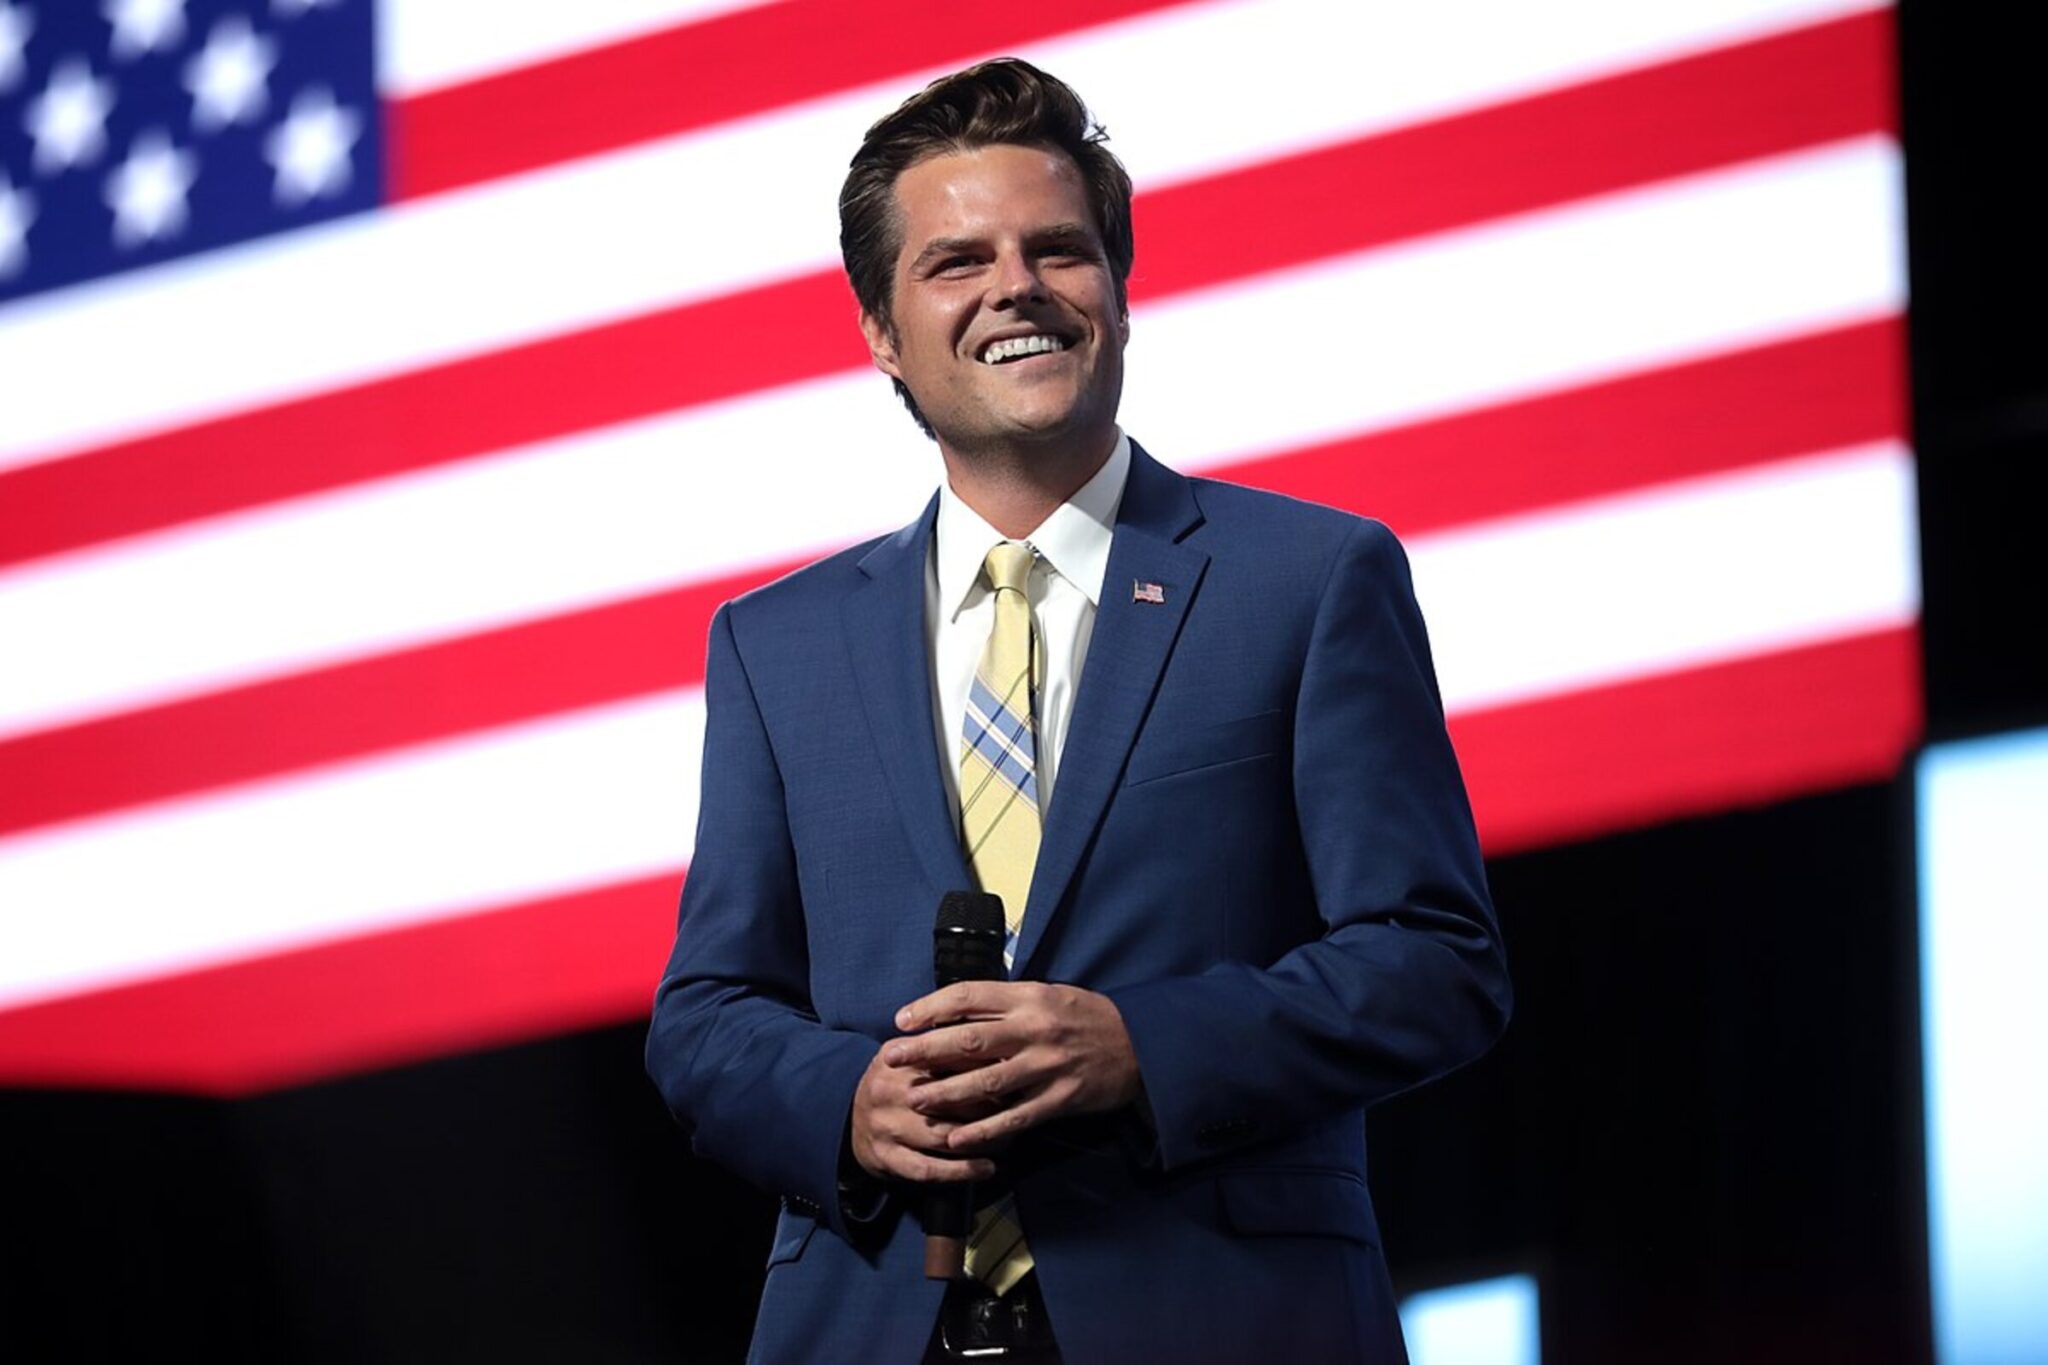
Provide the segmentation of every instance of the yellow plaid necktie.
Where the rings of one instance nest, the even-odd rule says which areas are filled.
[[[962,836],[968,862],[982,889],[1002,898],[1006,921],[1005,965],[1011,967],[1039,848],[1041,829],[1034,708],[1040,664],[1026,585],[1036,553],[1026,544],[1005,541],[988,551],[983,571],[994,593],[994,626],[970,688],[962,739],[960,778]],[[979,1212],[967,1246],[967,1272],[1003,1295],[1031,1270],[1033,1262],[1019,1225],[1014,1197],[1006,1195]]]

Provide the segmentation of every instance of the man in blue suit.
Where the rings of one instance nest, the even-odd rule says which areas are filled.
[[[1118,430],[1132,245],[1129,182],[1071,89],[1024,63],[1004,60],[939,81],[871,129],[841,195],[842,244],[872,354],[941,451],[947,482],[916,522],[726,605],[711,628],[701,818],[674,951],[657,996],[647,1065],[698,1150],[783,1198],[752,1354],[761,1362],[1399,1360],[1403,1347],[1365,1179],[1364,1108],[1483,1053],[1506,1021],[1510,994],[1476,840],[1401,549],[1377,522],[1167,470]],[[980,884],[1011,899],[1010,979],[932,989],[932,915],[943,893]],[[968,1281],[928,1281],[915,1187],[974,1181],[984,1212]],[[1003,651],[1027,658],[1007,701],[987,694]],[[977,825],[992,788],[1009,814]]]

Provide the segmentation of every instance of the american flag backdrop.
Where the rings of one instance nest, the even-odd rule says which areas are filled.
[[[651,1000],[694,830],[705,629],[717,603],[824,553],[908,521],[939,478],[937,458],[866,361],[836,257],[835,191],[863,128],[930,77],[991,54],[1023,55],[1077,85],[1139,186],[1124,427],[1170,464],[1377,515],[1406,540],[1485,843],[1493,854],[1890,775],[1919,730],[1916,520],[1905,422],[1902,210],[1889,11],[1839,0],[1438,0],[1434,3],[838,0],[0,0],[0,1083],[132,1085],[225,1094],[633,1017]]]

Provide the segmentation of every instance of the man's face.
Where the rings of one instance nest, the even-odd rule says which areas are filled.
[[[893,326],[863,313],[862,326],[877,366],[906,385],[946,450],[969,452],[992,448],[1109,440],[1120,396],[1127,323],[1080,172],[1066,154],[1036,146],[994,145],[930,158],[902,172],[894,186],[903,234],[893,284]]]

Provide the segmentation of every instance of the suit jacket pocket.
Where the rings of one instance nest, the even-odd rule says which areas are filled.
[[[1377,1247],[1379,1236],[1368,1192],[1362,1180],[1349,1171],[1271,1168],[1255,1168],[1221,1172],[1216,1179],[1223,1223],[1232,1231],[1250,1235],[1315,1235],[1341,1237]]]
[[[766,1263],[767,1269],[799,1258],[818,1225],[815,1219],[785,1210],[780,1215]]]
[[[1125,786],[1133,786],[1178,774],[1283,751],[1288,739],[1288,715],[1283,711],[1276,710],[1184,730],[1169,727],[1154,735],[1150,728],[1164,723],[1157,715],[1134,749],[1126,774]]]

